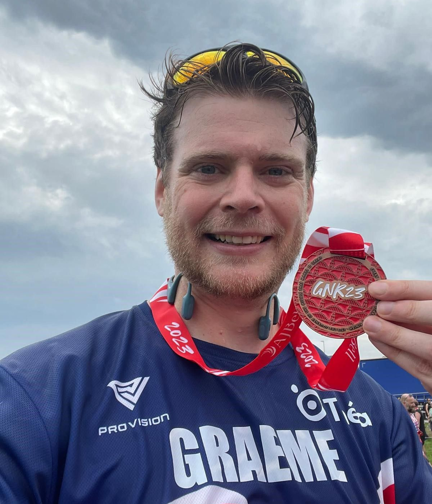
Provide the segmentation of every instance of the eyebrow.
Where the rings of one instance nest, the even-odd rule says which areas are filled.
[[[180,165],[180,170],[185,169],[191,165],[199,162],[216,160],[220,161],[231,162],[234,160],[234,156],[221,151],[206,151],[183,159]],[[303,168],[305,165],[305,161],[296,156],[282,153],[271,153],[267,154],[261,154],[258,158],[258,162],[277,162],[288,163],[296,168]]]
[[[289,155],[280,153],[273,153],[269,154],[264,154],[260,155],[258,159],[259,161],[276,162],[287,162],[296,166],[303,167],[305,163],[303,160],[296,156]]]

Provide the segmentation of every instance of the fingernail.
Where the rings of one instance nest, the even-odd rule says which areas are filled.
[[[374,317],[369,317],[365,319],[363,326],[364,330],[368,333],[378,333],[380,330],[382,325],[380,320],[378,318]]]
[[[388,286],[385,282],[377,281],[369,285],[369,293],[373,296],[381,296],[385,294],[388,290]]]
[[[377,307],[377,311],[379,315],[390,315],[393,309],[395,303],[394,302],[386,301],[382,301],[378,303]]]

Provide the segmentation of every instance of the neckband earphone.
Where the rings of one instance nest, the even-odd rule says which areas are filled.
[[[274,292],[270,297],[267,303],[266,314],[260,317],[258,325],[258,336],[260,340],[266,340],[269,336],[272,324],[275,325],[278,323],[279,317],[280,304],[277,296]],[[192,318],[195,304],[195,300],[192,294],[192,285],[189,281],[187,291],[182,301],[181,313],[182,319],[189,320]],[[167,300],[169,304],[174,305],[179,284],[184,274],[180,273],[176,276],[171,277],[168,281],[168,287]],[[273,312],[273,319],[270,318],[270,310],[272,301],[274,301]]]

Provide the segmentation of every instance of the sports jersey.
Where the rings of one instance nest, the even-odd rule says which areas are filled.
[[[414,427],[404,408],[369,377],[358,370],[347,393],[318,392],[309,388],[290,345],[264,369],[250,375],[218,377],[207,373],[197,365],[174,354],[158,331],[146,302],[127,311],[106,315],[72,331],[20,350],[0,362],[0,503],[75,504],[141,504],[145,503],[172,504],[203,503],[219,504],[306,503],[401,503],[426,502],[432,490],[432,472],[422,454]],[[255,356],[195,340],[205,362],[214,367],[233,370],[250,362]]]

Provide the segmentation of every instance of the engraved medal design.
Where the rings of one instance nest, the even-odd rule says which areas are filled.
[[[364,333],[362,324],[366,316],[375,314],[378,301],[371,297],[367,291],[367,286],[374,281],[387,278],[381,267],[371,255],[366,254],[365,259],[332,253],[329,248],[322,248],[311,254],[303,263],[296,274],[293,286],[293,299],[297,312],[309,327],[322,335],[335,338],[352,338]]]

